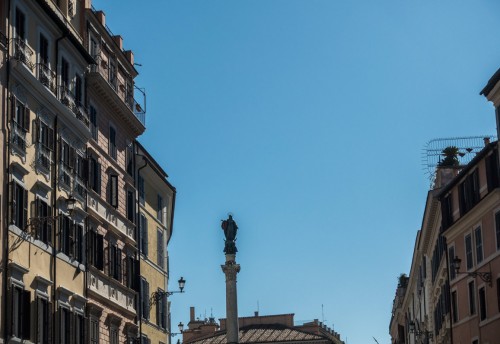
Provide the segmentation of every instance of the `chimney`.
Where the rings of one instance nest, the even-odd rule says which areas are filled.
[[[195,307],[190,307],[190,322],[194,322],[195,320]]]
[[[112,37],[116,44],[119,46],[120,50],[123,50],[123,40],[122,36],[118,35],[116,35]]]
[[[134,63],[134,55],[132,51],[130,50],[128,50],[124,52],[127,59],[130,63],[132,66]]]
[[[259,316],[259,312],[257,311],[255,311],[254,314],[255,317],[258,317]]]
[[[102,11],[97,11],[95,14],[98,20],[102,26],[105,26],[106,21],[105,18],[105,13]]]

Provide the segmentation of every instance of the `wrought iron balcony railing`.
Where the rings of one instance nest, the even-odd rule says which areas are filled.
[[[38,142],[37,146],[36,153],[37,158],[36,161],[39,167],[41,167],[46,170],[49,171],[51,166],[52,160],[52,151],[43,144]]]
[[[75,175],[74,180],[74,193],[75,195],[80,197],[83,199],[85,199],[87,194],[87,190],[85,186],[85,182],[79,177]]]
[[[88,128],[90,123],[89,120],[89,116],[86,108],[80,103],[75,101],[75,98],[73,94],[70,90],[68,86],[62,85],[60,88],[60,93],[59,95],[61,103],[68,107],[75,115],[77,119],[81,121]]]
[[[15,147],[23,152],[25,152],[26,148],[26,129],[25,129],[20,125],[15,122],[12,122],[11,139],[11,144]]]
[[[37,66],[38,74],[38,78],[40,82],[48,88],[55,96],[57,90],[56,85],[56,81],[57,77],[56,73],[51,70],[47,65],[42,63],[38,63]]]
[[[13,55],[14,58],[20,61],[25,65],[33,72],[35,64],[32,61],[32,57],[34,53],[32,49],[29,47],[25,41],[19,38],[15,38],[11,40],[14,44],[14,48]]]

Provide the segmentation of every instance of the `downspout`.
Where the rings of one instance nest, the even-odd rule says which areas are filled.
[[[4,248],[3,249],[3,289],[3,305],[2,309],[3,323],[3,337],[5,343],[7,340],[7,329],[8,325],[7,314],[8,292],[8,284],[7,282],[9,249],[8,220],[9,216],[8,212],[9,206],[8,207],[10,197],[8,183],[3,183],[3,193],[6,197],[2,206],[3,216],[2,224],[4,228],[3,233]],[[7,33],[7,52],[5,57],[6,61],[6,83],[5,92],[2,96],[2,103],[6,105],[5,98],[9,93],[10,71],[10,60],[9,56],[11,29],[10,31],[11,24],[10,20],[11,6],[11,0],[8,0],[6,20],[8,20]],[[7,177],[10,175],[10,155],[7,148],[2,151],[3,156],[3,160],[7,165],[5,169]],[[2,132],[4,136],[4,146],[5,148],[9,147],[8,142],[8,137],[6,128],[7,126],[7,116],[2,117]],[[10,109],[4,109],[3,114],[7,113]]]
[[[52,231],[53,245],[52,250],[53,270],[53,281],[52,290],[53,318],[52,341],[55,344],[56,342],[56,334],[55,325],[57,320],[56,311],[57,313],[56,290],[56,282],[57,258],[56,254],[57,235],[57,231],[56,229],[59,221],[54,221],[52,227]],[[56,115],[54,122],[54,137],[53,137],[55,145],[53,166],[52,173],[52,192],[51,196],[52,200],[52,216],[57,216],[57,209],[56,204],[57,200],[56,195],[56,189],[57,185],[56,181],[57,177],[57,164],[58,158],[57,153],[59,150],[57,139],[58,118]]]
[[[453,322],[452,305],[452,301],[453,303],[451,288],[450,275],[449,266],[450,268],[449,259],[449,252],[446,244],[446,257],[447,271],[448,293],[449,301],[448,305],[449,311],[450,333],[450,344],[453,344]]]
[[[140,277],[140,253],[141,255],[140,249],[140,245],[142,237],[141,238],[140,221],[140,201],[138,196],[136,201],[137,207],[137,213],[136,220],[138,224],[137,229],[138,229],[137,234],[138,242],[139,264],[138,263],[139,269],[138,273]],[[148,166],[148,162],[145,156],[141,154],[134,154],[134,159],[135,161],[136,155],[141,156],[145,162],[144,165],[137,169],[137,187],[139,187],[139,181],[140,171],[147,166]],[[143,337],[142,336],[142,311],[141,309],[141,314],[139,317],[139,338]],[[139,304],[142,308],[142,289],[140,293],[139,291]],[[141,288],[141,286],[138,287]]]

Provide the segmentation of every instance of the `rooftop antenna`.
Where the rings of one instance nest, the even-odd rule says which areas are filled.
[[[321,305],[322,311],[322,321],[324,324],[324,305],[323,304]]]
[[[375,337],[372,337],[377,344],[379,344],[379,343]]]
[[[257,300],[257,312],[261,311],[260,310],[259,304],[259,300]]]
[[[461,137],[441,138],[433,139],[427,142],[422,150],[421,160],[424,172],[428,177],[430,181],[431,187],[433,187],[436,176],[436,169],[445,158],[446,157],[443,151],[447,148],[452,147],[456,148],[456,158],[458,162],[458,166],[463,166],[469,163],[476,155],[480,151],[485,147],[485,142],[496,140],[495,135],[483,135],[481,136]]]

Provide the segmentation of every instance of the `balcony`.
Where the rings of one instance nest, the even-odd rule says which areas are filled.
[[[11,139],[10,141],[12,145],[12,148],[24,155],[26,150],[26,129],[24,128],[20,125],[15,122],[12,122]]]
[[[106,99],[109,104],[113,106],[118,113],[134,128],[138,136],[145,130],[145,124],[146,114],[142,105],[134,97],[134,87],[132,83],[124,82],[118,78],[116,73],[111,71],[109,64],[98,55],[95,57],[97,64],[91,66],[89,74],[89,86],[93,87],[98,93]]]
[[[75,116],[81,122],[88,128],[90,124],[89,117],[88,113],[85,107],[79,102],[75,100],[75,97],[68,87],[65,85],[60,86],[60,91],[59,98],[62,104],[66,106]]]
[[[25,41],[19,38],[16,38],[12,39],[14,51],[13,52],[13,57],[21,62],[32,72],[33,72],[35,65],[32,61],[32,58],[34,54],[33,50],[29,47]]]
[[[42,63],[37,63],[38,80],[51,91],[53,95],[56,95],[57,91],[56,83],[57,77],[56,73],[51,70],[47,65]]]
[[[50,172],[51,162],[52,164],[52,151],[43,144],[42,143],[38,143],[36,149],[36,163],[38,167],[42,169],[46,172]]]

